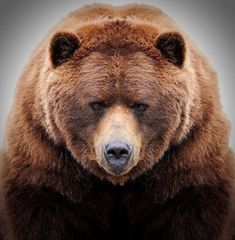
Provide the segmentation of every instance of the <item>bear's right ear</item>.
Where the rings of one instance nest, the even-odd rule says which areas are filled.
[[[50,56],[52,64],[55,67],[57,67],[66,61],[71,57],[72,57],[74,53],[79,47],[80,46],[78,38],[73,34],[71,33],[58,33],[56,34],[55,34],[51,41],[50,48]]]

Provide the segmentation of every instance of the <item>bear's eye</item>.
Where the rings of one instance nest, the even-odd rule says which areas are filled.
[[[142,112],[146,111],[149,106],[147,104],[141,103],[135,103],[133,106],[134,110],[138,112]]]
[[[100,111],[105,109],[106,108],[106,104],[103,102],[93,102],[91,103],[90,104],[91,108],[96,111]]]

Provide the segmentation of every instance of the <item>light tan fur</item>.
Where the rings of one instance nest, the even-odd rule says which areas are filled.
[[[122,173],[122,175],[126,174],[129,171],[136,165],[140,159],[140,156],[139,156],[142,143],[141,140],[141,134],[139,131],[137,123],[129,109],[121,107],[122,106],[115,106],[106,113],[106,115],[99,124],[98,128],[94,136],[94,144],[96,152],[96,160],[99,164],[103,168],[112,175],[114,174],[110,169],[104,156],[102,151],[103,151],[102,147],[110,142],[115,141],[122,141],[133,146],[133,153],[129,162]]]

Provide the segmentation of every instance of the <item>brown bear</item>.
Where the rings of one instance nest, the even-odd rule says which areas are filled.
[[[230,127],[221,107],[216,74],[205,58],[177,25],[159,9],[143,5],[129,5],[118,7],[107,5],[90,5],[70,14],[51,30],[34,52],[19,81],[13,106],[8,121],[6,144],[1,162],[2,167],[1,180],[2,231],[5,240],[82,240],[93,239],[194,240],[229,240],[233,239],[234,167],[234,156],[228,144]]]

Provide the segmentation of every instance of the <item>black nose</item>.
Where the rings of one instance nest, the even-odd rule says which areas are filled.
[[[129,160],[132,153],[132,147],[128,144],[124,142],[118,141],[116,141],[105,145],[104,150],[104,154],[107,161],[112,170],[118,174],[119,173],[120,173],[127,164]]]

